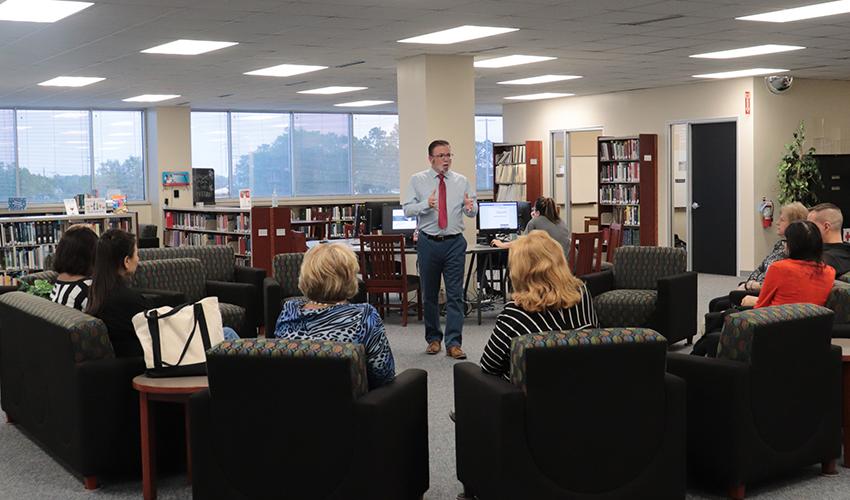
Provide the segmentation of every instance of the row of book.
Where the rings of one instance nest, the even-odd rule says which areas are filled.
[[[599,187],[600,197],[600,203],[607,204],[636,204],[640,202],[639,189],[639,185],[621,184],[623,185],[603,185]]]
[[[3,248],[0,254],[0,271],[13,272],[21,271],[28,272],[37,271],[45,269],[45,261],[55,250],[55,245],[44,245],[30,248],[10,247]]]
[[[611,213],[611,217],[607,220],[603,216],[603,223],[618,223],[624,226],[640,226],[640,210],[638,206],[624,206],[622,207],[614,207]]]
[[[354,219],[354,209],[353,205],[343,206],[338,205],[331,208],[325,207],[314,207],[292,208],[291,215],[293,221],[329,220],[340,222],[352,222]]]
[[[640,230],[637,228],[627,228],[623,230],[623,245],[631,245],[640,246]]]
[[[516,165],[497,165],[495,168],[495,178],[494,180],[496,184],[526,184],[526,167],[523,163]]]
[[[526,200],[526,184],[506,184],[499,187],[496,198],[496,201],[522,201]]]
[[[251,250],[250,239],[246,236],[242,236],[236,237],[228,235],[224,235],[197,233],[188,233],[180,231],[165,231],[163,241],[165,247],[226,245],[233,248],[235,254],[244,255],[250,255]]]
[[[0,246],[29,245],[48,244],[57,243],[61,237],[62,231],[62,227],[60,221],[36,221],[34,222],[20,222],[0,223]]]
[[[231,232],[250,233],[250,215],[241,213],[227,214],[197,213],[186,212],[165,211],[165,225],[166,229],[188,229]]]
[[[516,145],[494,153],[494,165],[503,165],[525,163],[526,159],[526,149],[525,145]]]
[[[335,206],[332,210],[332,220],[337,221],[353,221],[354,217],[354,206]]]
[[[639,139],[626,139],[628,140],[606,141],[599,141],[599,158],[604,161],[617,160],[633,160],[638,158],[639,150]]]
[[[620,162],[601,165],[600,174],[600,182],[640,182],[640,162]]]

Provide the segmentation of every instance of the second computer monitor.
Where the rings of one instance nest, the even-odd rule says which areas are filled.
[[[383,207],[382,222],[382,234],[403,234],[407,236],[412,236],[417,226],[417,217],[405,217],[403,208],[399,205],[386,205]]]
[[[479,231],[489,233],[508,233],[515,232],[519,229],[518,222],[518,215],[517,202],[513,201],[509,202],[479,202],[478,215],[478,227]]]

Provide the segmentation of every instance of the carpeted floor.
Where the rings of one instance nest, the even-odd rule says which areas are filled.
[[[454,427],[447,415],[453,405],[452,367],[456,362],[443,355],[429,356],[424,353],[425,342],[422,324],[414,320],[407,328],[400,327],[400,318],[396,315],[386,319],[387,330],[399,372],[409,368],[422,368],[428,371],[429,401],[429,430],[431,477],[430,488],[424,497],[429,500],[453,500],[461,488],[455,474]],[[140,481],[108,481],[95,492],[85,492],[80,481],[51,459],[12,425],[0,424],[0,499],[84,499],[99,498],[120,500],[141,497]],[[819,467],[811,467],[792,477],[748,490],[748,498],[789,499],[817,498],[823,500],[850,498],[850,470],[841,468],[837,476],[821,477]],[[478,361],[494,324],[496,312],[485,312],[483,324],[478,326],[472,314],[464,325],[464,348],[472,362]],[[728,292],[739,280],[733,277],[701,275],[699,279],[699,318],[704,314],[706,305],[710,299]],[[161,477],[158,486],[159,499],[191,499],[191,488],[185,484],[185,477]],[[692,486],[689,490],[688,499],[724,498]],[[690,348],[682,343],[672,348],[679,352],[689,352]]]

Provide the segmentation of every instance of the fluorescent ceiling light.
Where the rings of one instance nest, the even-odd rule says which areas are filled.
[[[517,28],[494,27],[467,25],[457,27],[397,41],[400,43],[439,44],[451,44],[517,31]]]
[[[514,100],[536,100],[566,97],[575,96],[571,93],[538,93],[536,94],[521,95],[517,96],[505,97],[505,99]]]
[[[50,80],[42,82],[37,85],[42,86],[74,87],[82,87],[105,80],[105,78],[97,77],[78,77],[60,76]]]
[[[369,87],[338,86],[328,86],[330,87],[317,88],[315,89],[298,91],[297,93],[302,94],[312,94],[329,95],[364,90]]]
[[[176,98],[181,96],[180,95],[162,94],[145,94],[129,98],[123,99],[123,102],[159,102]]]
[[[0,4],[0,21],[12,21],[29,22],[52,23],[60,20],[93,5],[91,2],[87,2],[52,0],[7,0]]]
[[[517,55],[511,55],[502,57],[487,59],[474,62],[474,67],[479,68],[499,68],[526,64],[557,59],[555,57],[541,56]]]
[[[722,59],[727,59],[777,53],[806,49],[805,47],[799,46],[767,44],[763,45],[721,51],[692,55],[688,57],[695,58]]]
[[[141,51],[142,53],[159,54],[186,55],[197,55],[229,47],[238,44],[237,42],[193,40],[180,39],[175,41],[157,46]]]
[[[569,75],[543,75],[539,76],[521,79],[498,82],[498,84],[507,85],[528,85],[541,84],[562,81],[582,78],[581,76]]]
[[[293,64],[283,64],[275,66],[251,71],[243,74],[250,75],[264,76],[287,77],[326,69],[328,68],[325,66],[301,65]]]
[[[841,0],[837,1],[816,4],[794,8],[786,9],[736,18],[737,20],[758,21],[780,23],[802,20],[841,14],[850,12],[850,0]]]
[[[790,70],[784,69],[756,68],[732,71],[706,74],[692,75],[696,78],[709,78],[716,79],[733,78],[764,75],[787,72]]]
[[[363,100],[359,101],[335,104],[334,106],[341,107],[363,107],[374,106],[393,103],[393,101],[387,100]]]

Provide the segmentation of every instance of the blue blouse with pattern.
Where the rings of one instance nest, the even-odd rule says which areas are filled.
[[[363,344],[365,349],[368,381],[370,390],[392,381],[395,374],[394,360],[382,320],[374,307],[369,304],[338,304],[320,309],[304,309],[307,299],[297,298],[286,302],[277,321],[274,334],[276,338],[293,339],[314,339]]]

